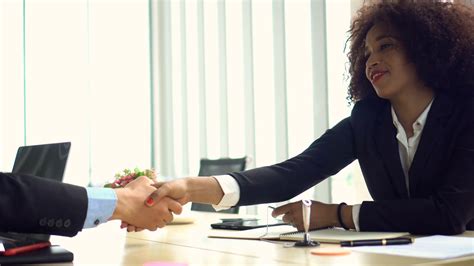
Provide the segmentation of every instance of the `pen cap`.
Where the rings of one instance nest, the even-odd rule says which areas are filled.
[[[312,204],[311,200],[302,200],[302,205],[303,223],[305,232],[308,232],[309,228],[311,211],[311,204]]]

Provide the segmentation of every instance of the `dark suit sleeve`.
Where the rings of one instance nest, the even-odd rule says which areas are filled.
[[[27,233],[37,233],[73,236],[82,229],[86,215],[88,202],[87,195],[85,188],[32,176],[0,173],[0,231],[5,231]]]
[[[458,234],[463,232],[467,229],[473,230],[472,223],[474,219],[474,122],[471,115],[471,121],[466,123],[465,127],[461,129],[449,161],[443,162],[448,165],[448,169],[442,181],[429,196],[411,199],[395,200],[380,200],[373,202],[363,202],[359,215],[359,223],[361,231],[407,231],[416,234]]]
[[[237,205],[250,205],[260,203],[283,201],[291,198],[322,181],[326,178],[336,173],[355,159],[351,124],[350,118],[346,118],[315,141],[302,153],[281,163],[270,166],[252,169],[247,171],[232,173],[231,174],[236,180],[240,188],[240,198]]]

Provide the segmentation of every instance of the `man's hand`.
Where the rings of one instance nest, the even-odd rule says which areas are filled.
[[[167,182],[157,182],[153,185],[158,189],[152,192],[144,202],[144,206],[153,207],[157,204],[159,204],[168,197],[173,199],[183,205],[191,201],[194,202],[210,204],[218,204],[221,200],[224,194],[217,180],[213,177],[209,176],[210,177],[190,177],[178,179]],[[127,227],[128,232],[135,231],[140,231],[143,229],[134,224],[128,223],[122,223],[121,227]]]
[[[221,187],[215,178],[211,176],[202,176],[198,177],[190,177],[182,178],[167,182],[156,182],[154,185],[157,189],[151,193],[149,193],[149,197],[141,203],[145,207],[155,208],[156,205],[160,205],[166,199],[171,198],[183,205],[191,201],[195,202],[211,204],[217,204],[221,201],[224,194]],[[142,227],[136,224],[125,221],[122,223],[121,227],[127,227],[127,231],[141,231]]]
[[[162,201],[167,199],[172,198],[178,202],[183,205],[189,202],[189,196],[187,184],[187,179],[178,179],[173,181],[167,182],[156,182],[152,185],[156,188],[152,193],[150,193],[148,198],[144,201],[147,207],[153,207],[157,204],[161,204]],[[143,228],[135,224],[128,223],[123,221],[120,228],[127,228],[127,232],[138,232],[143,230]]]
[[[320,202],[316,201],[312,201],[311,210],[310,226],[308,227],[311,229],[324,228],[334,226],[340,226],[337,216],[337,204],[327,204]],[[283,221],[292,225],[298,229],[298,230],[303,231],[304,229],[302,213],[302,205],[301,200],[297,202],[291,203],[281,206],[277,208],[272,212],[272,216],[276,217],[283,214]],[[346,225],[353,225],[352,220],[350,223],[346,223]],[[343,206],[348,208],[351,206]],[[351,215],[348,219],[352,219]]]
[[[111,219],[119,219],[128,224],[132,224],[139,228],[143,228],[154,231],[158,228],[162,228],[168,223],[172,221],[173,217],[172,211],[173,213],[180,214],[182,210],[181,204],[173,199],[167,197],[162,199],[158,204],[156,204],[151,208],[144,205],[143,202],[157,189],[153,186],[154,182],[147,177],[143,176],[131,182],[124,188],[116,189],[117,199],[117,205]]]

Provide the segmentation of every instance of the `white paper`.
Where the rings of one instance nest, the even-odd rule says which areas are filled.
[[[0,243],[0,252],[4,252],[5,251],[3,243]]]
[[[404,256],[438,259],[445,259],[474,254],[474,238],[464,237],[459,237],[435,235],[435,236],[416,238],[413,244],[401,245],[373,246],[354,247],[350,250],[365,252]]]

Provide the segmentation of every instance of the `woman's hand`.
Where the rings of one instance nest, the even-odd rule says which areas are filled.
[[[323,228],[335,226],[340,226],[337,218],[337,204],[327,204],[320,202],[316,201],[312,201],[311,210],[311,215],[309,228],[312,229]],[[291,203],[281,206],[277,208],[272,212],[272,216],[276,217],[283,214],[283,221],[295,227],[300,231],[304,230],[302,210],[302,201]]]
[[[159,205],[164,200],[171,199],[183,205],[191,201],[194,202],[210,204],[218,204],[221,200],[224,194],[217,180],[213,177],[189,177],[187,178],[181,178],[166,182],[156,182],[153,186],[157,189],[151,193],[144,203],[144,205],[154,208],[155,205]],[[122,223],[121,228],[127,227],[128,232],[143,230],[143,229],[126,223]]]
[[[113,214],[110,220],[117,219],[121,220],[127,224],[131,224],[135,226],[139,229],[145,228],[153,231],[164,226],[173,220],[173,213],[180,214],[182,210],[182,207],[180,203],[168,197],[163,198],[160,202],[156,204],[151,208],[144,205],[143,202],[147,199],[149,195],[155,191],[154,182],[147,177],[142,176],[127,184],[125,188],[119,188],[114,190],[117,196],[117,203]]]

